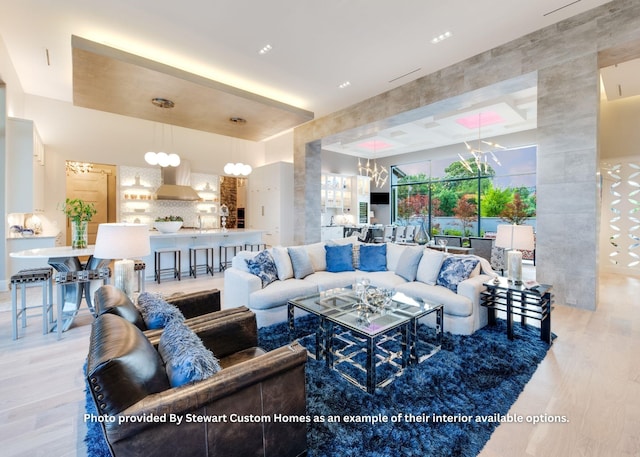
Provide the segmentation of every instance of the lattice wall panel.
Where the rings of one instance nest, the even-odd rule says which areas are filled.
[[[609,187],[611,198],[609,211],[608,230],[609,230],[608,257],[611,263],[617,266],[640,269],[640,163],[620,163],[609,166],[607,172],[609,177],[612,181]]]

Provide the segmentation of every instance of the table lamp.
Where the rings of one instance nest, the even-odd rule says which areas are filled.
[[[114,285],[125,292],[132,299],[135,284],[134,263],[133,259],[146,256],[150,254],[149,226],[142,224],[117,223],[99,223],[94,253],[94,257],[102,259],[114,259]]]
[[[496,246],[501,248],[510,249],[507,253],[507,261],[508,281],[517,285],[522,284],[522,253],[518,250],[534,250],[534,244],[533,227],[525,225],[505,225],[497,225]]]

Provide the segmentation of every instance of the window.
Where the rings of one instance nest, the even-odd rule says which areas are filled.
[[[473,172],[469,172],[457,159],[437,159],[392,167],[391,186],[392,221],[400,225],[415,225],[424,223],[431,235],[441,234],[471,236],[483,236],[488,232],[495,232],[499,223],[527,220],[527,224],[535,226],[536,146],[494,152],[501,165],[493,164],[484,172],[471,163]]]

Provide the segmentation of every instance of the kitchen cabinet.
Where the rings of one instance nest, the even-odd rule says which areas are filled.
[[[322,210],[333,209],[340,213],[350,213],[353,203],[353,194],[352,190],[353,184],[353,176],[340,175],[336,174],[323,174],[321,177],[321,202]]]
[[[342,238],[344,237],[344,228],[341,226],[322,226],[321,229],[321,241],[327,241]]]
[[[280,245],[288,246],[293,244],[294,220],[292,216],[293,200],[293,163],[277,162],[260,167],[254,168],[249,178],[248,206],[247,223],[248,228],[264,230],[263,240],[267,245],[274,246]]]
[[[45,158],[45,149],[34,123],[30,120],[14,118],[8,118],[6,126],[7,178],[7,213],[44,213],[44,196],[45,174],[44,170]]]

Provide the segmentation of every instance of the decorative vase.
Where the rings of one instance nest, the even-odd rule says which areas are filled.
[[[71,220],[71,244],[72,248],[88,248],[88,221],[75,221]]]
[[[414,235],[414,242],[420,245],[424,245],[428,243],[429,241],[429,237],[427,231],[426,232],[424,221],[422,221],[418,227]]]

